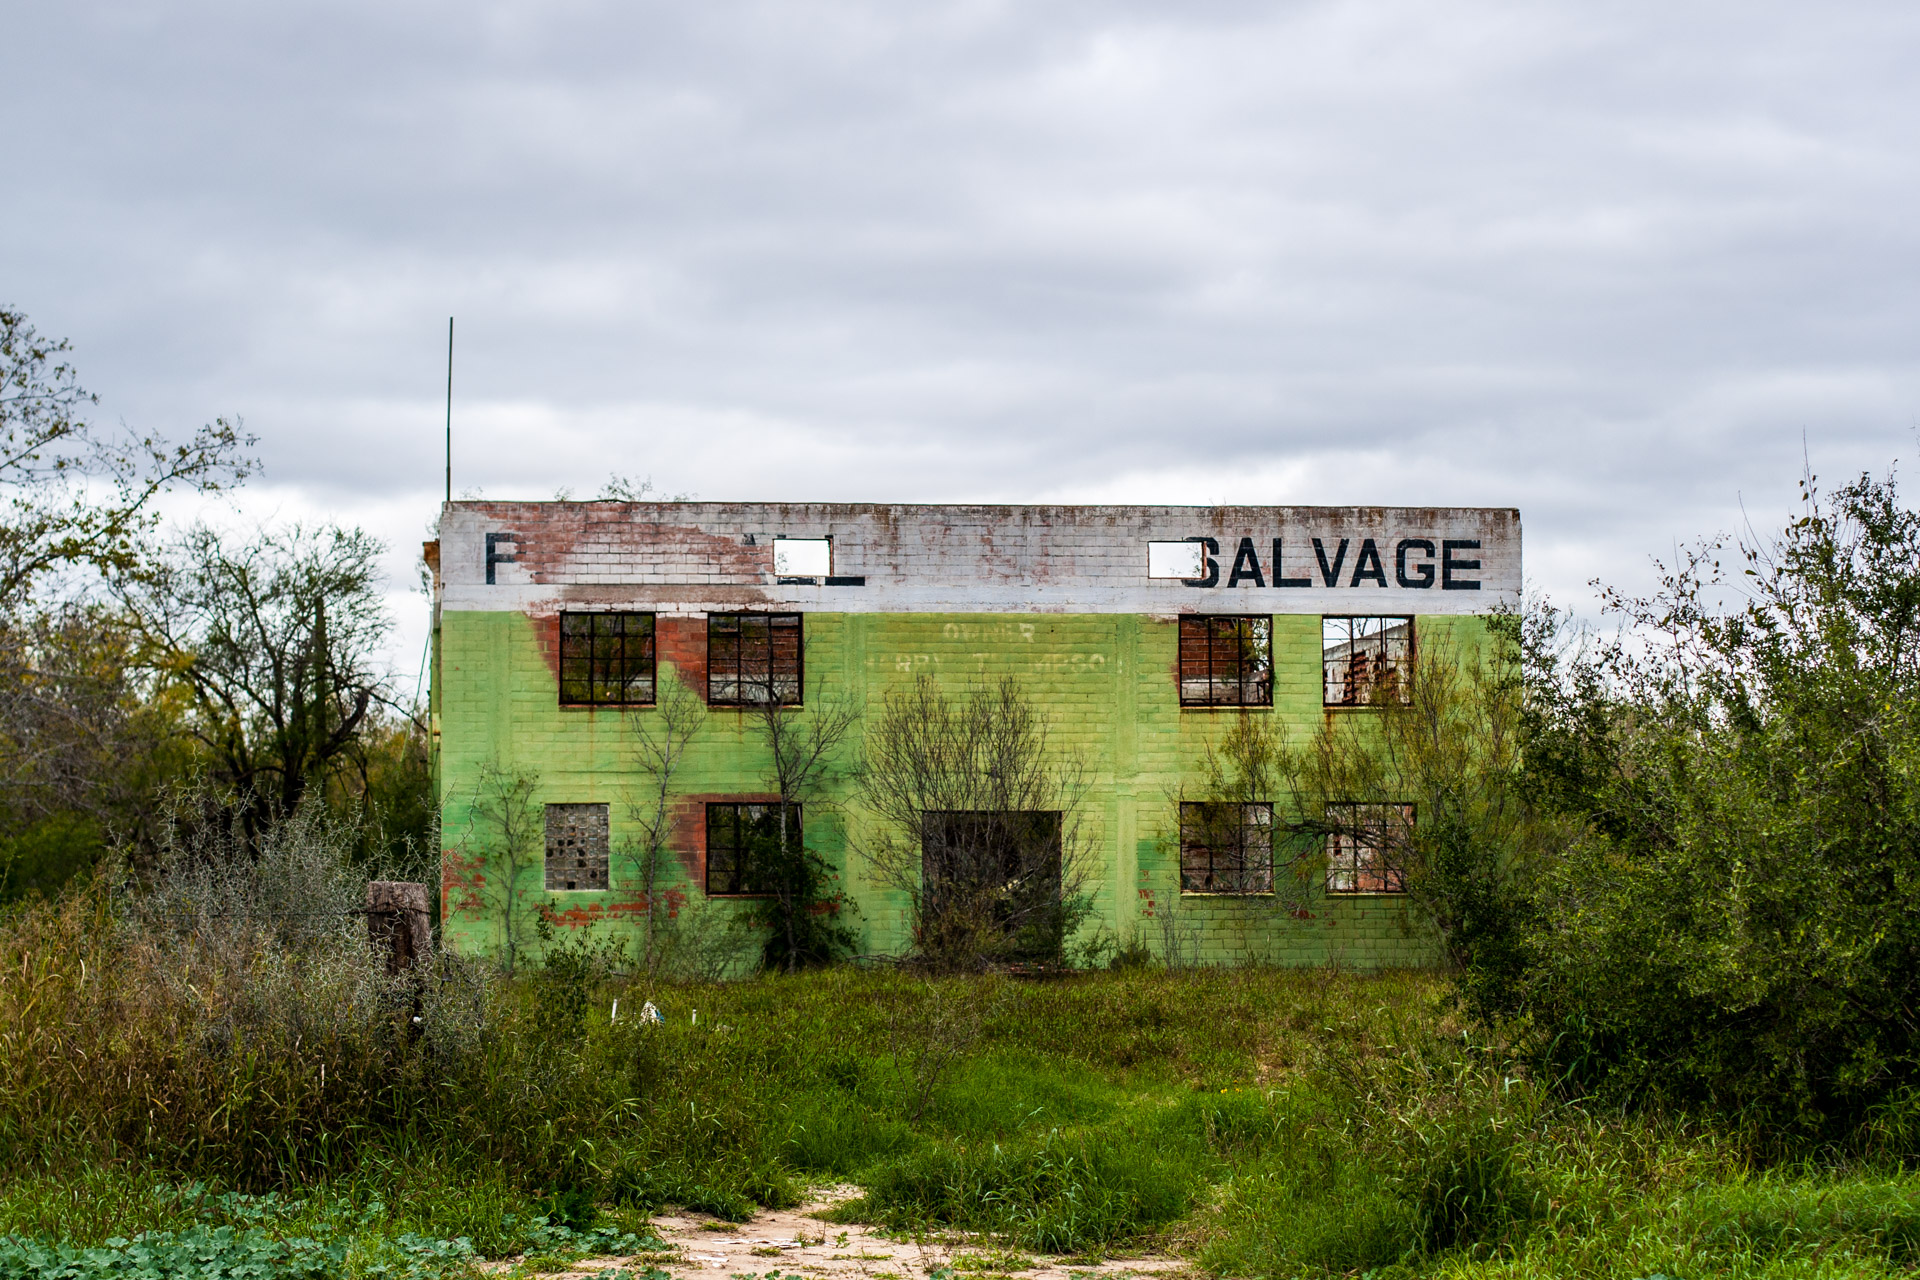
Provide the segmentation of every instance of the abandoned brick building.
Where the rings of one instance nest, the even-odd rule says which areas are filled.
[[[1332,840],[1313,882],[1279,909],[1266,845],[1279,795],[1245,805],[1237,841],[1197,840],[1187,818],[1201,760],[1235,715],[1261,715],[1290,734],[1310,733],[1326,716],[1357,715],[1405,673],[1417,646],[1478,647],[1490,612],[1519,603],[1521,526],[1513,509],[777,504],[463,501],[448,504],[428,556],[434,570],[433,722],[446,848],[444,935],[456,949],[500,949],[514,911],[630,931],[661,901],[677,916],[738,912],[757,890],[745,833],[768,817],[769,757],[748,713],[774,699],[804,715],[824,699],[872,714],[921,675],[957,694],[1011,677],[1046,716],[1050,745],[1083,769],[1091,909],[1079,932],[1214,962],[1408,964],[1431,957],[1431,941],[1408,915],[1397,871],[1365,844]],[[907,898],[862,865],[866,811],[842,773],[835,793],[796,816],[802,839],[837,870],[862,951],[898,955],[912,944]],[[635,765],[633,728],[655,715],[671,681],[698,695],[703,721],[672,781],[671,867],[648,891],[635,860],[633,821],[652,775]],[[482,793],[517,779],[523,831],[508,830]],[[1419,821],[1411,806],[1383,806],[1390,820]],[[858,720],[843,753],[859,757]]]

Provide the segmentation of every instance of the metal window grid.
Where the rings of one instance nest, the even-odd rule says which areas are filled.
[[[1272,704],[1271,616],[1187,615],[1180,619],[1179,644],[1180,700],[1183,706],[1264,706]]]
[[[761,864],[760,851],[780,847],[780,841],[800,842],[803,838],[801,805],[775,802],[711,802],[706,805],[706,843],[705,890],[708,896],[763,896],[770,891],[765,868]]]
[[[1327,889],[1332,894],[1400,893],[1405,892],[1403,846],[1414,824],[1415,806],[1410,803],[1340,803],[1327,806],[1329,819]]]
[[[1273,892],[1272,804],[1264,802],[1182,802],[1180,806],[1181,832],[1181,890],[1186,893],[1264,895]]]
[[[791,707],[802,703],[803,677],[802,614],[737,613],[708,615],[708,700],[711,705],[751,706],[775,703]]]
[[[560,700],[563,705],[651,705],[655,699],[655,616],[649,613],[563,612],[560,616]]]
[[[1408,616],[1325,616],[1323,621],[1323,672],[1324,706],[1359,706],[1390,701],[1404,703],[1409,698],[1414,654],[1414,619]]]

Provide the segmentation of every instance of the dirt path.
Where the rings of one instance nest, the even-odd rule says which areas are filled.
[[[831,1188],[795,1210],[763,1211],[747,1223],[735,1225],[693,1213],[654,1216],[653,1227],[675,1252],[580,1260],[552,1277],[593,1277],[613,1267],[627,1267],[637,1273],[655,1266],[678,1280],[730,1280],[733,1276],[768,1279],[768,1272],[790,1276],[859,1278],[863,1280],[919,1280],[945,1268],[956,1272],[952,1280],[1082,1280],[1133,1275],[1169,1275],[1191,1269],[1179,1259],[1144,1256],[1086,1264],[996,1248],[955,1238],[934,1242],[901,1242],[885,1238],[874,1228],[822,1222],[813,1215],[858,1192],[856,1187]]]

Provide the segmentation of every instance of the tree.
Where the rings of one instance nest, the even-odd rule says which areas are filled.
[[[221,780],[233,787],[248,807],[249,830],[257,830],[270,813],[291,814],[308,794],[363,761],[363,737],[376,704],[388,703],[384,679],[374,662],[389,629],[377,564],[384,545],[361,530],[296,525],[233,539],[201,524],[178,537],[157,569],[126,589],[125,598],[142,631],[150,665],[189,702],[188,731],[207,751]]]
[[[1006,962],[1055,963],[1088,907],[1085,887],[1091,858],[1081,816],[1086,784],[1076,764],[1055,760],[1044,724],[1017,682],[1010,679],[956,698],[943,693],[929,677],[922,677],[910,688],[887,695],[881,716],[867,730],[859,785],[863,801],[883,824],[862,850],[876,880],[908,896],[917,953],[933,968],[963,971]]]
[[[678,678],[661,680],[656,707],[630,709],[626,717],[634,766],[642,778],[627,808],[631,847],[639,868],[639,886],[645,902],[641,962],[650,977],[672,962],[678,914],[686,897],[673,888],[676,862],[671,845],[677,777],[684,764],[688,748],[706,722],[706,708],[696,692]]]
[[[1609,591],[1607,604],[1629,623],[1631,640],[1562,653],[1534,643],[1528,667],[1528,777],[1538,802],[1579,829],[1536,880],[1523,997],[1559,1072],[1618,1095],[1738,1108],[1769,1117],[1775,1132],[1841,1132],[1920,1080],[1920,919],[1912,909],[1920,884],[1920,514],[1901,504],[1894,479],[1863,475],[1825,499],[1807,476],[1800,514],[1778,534],[1694,546],[1646,599]]]
[[[815,816],[808,821],[818,833],[839,747],[858,720],[858,709],[849,702],[828,699],[816,688],[813,705],[802,708],[783,704],[777,695],[754,705],[749,713],[769,756],[768,784],[779,798],[769,820],[750,827],[757,887],[765,896],[752,912],[757,922],[769,930],[762,961],[767,968],[790,972],[827,964],[854,949],[855,937],[842,918],[852,904],[835,882],[837,877],[830,863],[807,843],[802,817],[809,804]]]
[[[1178,790],[1168,793],[1169,809],[1177,820],[1162,842],[1173,851],[1174,879],[1169,891],[1148,902],[1147,915],[1159,933],[1158,959],[1171,969],[1200,963],[1201,926],[1186,911],[1183,893],[1210,894],[1208,914],[1221,924],[1231,920],[1242,927],[1241,941],[1251,961],[1273,913],[1304,909],[1308,868],[1298,854],[1301,842],[1277,839],[1285,829],[1275,821],[1284,788],[1285,736],[1266,710],[1239,710],[1208,717],[1226,730],[1204,746],[1197,780],[1183,777]]]
[[[149,807],[147,794],[166,773],[164,741],[171,728],[168,705],[147,698],[132,669],[136,641],[122,619],[101,606],[76,603],[44,608],[27,617],[0,622],[0,832],[0,900],[30,892],[50,893],[98,861],[105,849],[109,828],[139,839]]]
[[[1426,919],[1452,961],[1471,1009],[1485,1017],[1514,1011],[1526,940],[1533,923],[1530,889],[1545,865],[1577,835],[1578,824],[1555,820],[1535,805],[1525,770],[1525,700],[1522,679],[1522,618],[1505,613],[1490,618],[1488,646],[1466,652],[1439,636],[1424,639],[1406,684],[1375,692],[1366,715],[1330,717],[1299,748],[1283,752],[1277,762],[1290,798],[1280,823],[1288,859],[1301,883],[1329,872],[1329,847],[1343,851],[1337,874],[1397,885]]]
[[[28,889],[50,892],[101,854],[108,824],[139,830],[170,710],[130,670],[134,653],[127,620],[90,594],[101,578],[118,585],[138,582],[151,570],[150,536],[157,523],[155,500],[168,491],[212,492],[243,480],[253,466],[241,453],[253,440],[223,420],[202,429],[182,445],[155,435],[100,430],[84,414],[97,399],[83,389],[65,356],[70,344],[42,338],[20,312],[0,306],[0,823],[0,898]]]
[[[218,419],[178,445],[156,434],[102,432],[86,420],[83,412],[98,399],[80,386],[74,368],[63,359],[71,345],[40,337],[21,312],[0,307],[0,495],[0,614],[13,615],[25,606],[46,576],[78,566],[117,580],[138,574],[147,561],[147,538],[158,522],[154,501],[168,490],[212,492],[240,482],[254,467],[241,453],[254,442],[237,424]]]

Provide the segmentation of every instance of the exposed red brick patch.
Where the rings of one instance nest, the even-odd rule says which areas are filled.
[[[617,899],[609,902],[604,900],[570,906],[563,910],[546,903],[539,907],[540,914],[551,924],[576,929],[589,928],[605,920],[645,917],[652,910],[653,900],[643,891],[622,891]],[[685,891],[675,888],[662,891],[658,896],[665,905],[669,919],[675,919],[689,898]]]
[[[656,619],[656,660],[659,665],[671,664],[682,680],[702,696],[703,702],[707,685],[707,625],[705,617],[677,617],[669,616]]]
[[[442,919],[460,915],[481,915],[486,909],[485,893],[486,879],[484,872],[488,860],[484,852],[464,856],[458,849],[443,849],[442,872]]]

